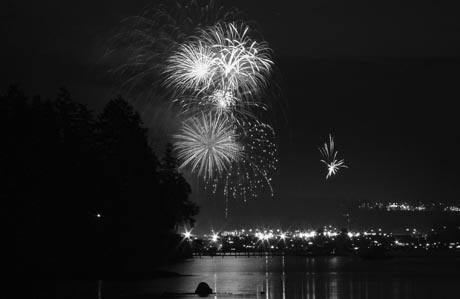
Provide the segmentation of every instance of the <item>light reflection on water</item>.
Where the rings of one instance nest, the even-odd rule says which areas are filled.
[[[460,264],[460,259],[429,259],[425,258],[413,259],[396,259],[377,261],[366,261],[358,259],[335,257],[317,257],[313,258],[291,257],[214,257],[198,258],[173,265],[166,270],[191,276],[186,276],[158,279],[129,287],[137,294],[160,294],[166,292],[178,294],[173,298],[190,298],[194,295],[178,295],[193,292],[200,281],[205,281],[217,293],[210,298],[258,298],[307,299],[336,299],[351,298],[358,299],[379,298],[383,299],[392,298],[416,299],[435,298],[455,298],[460,292],[460,275],[458,271]]]

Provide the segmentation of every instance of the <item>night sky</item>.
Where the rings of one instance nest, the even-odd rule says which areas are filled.
[[[279,133],[280,165],[274,180],[275,198],[258,200],[247,204],[232,202],[229,219],[223,219],[221,202],[216,203],[195,192],[194,197],[202,207],[198,223],[203,229],[212,223],[217,227],[252,224],[262,225],[336,222],[335,213],[343,202],[359,200],[374,201],[432,201],[459,202],[460,190],[457,172],[460,165],[458,154],[460,147],[457,103],[460,99],[460,24],[457,6],[429,1],[343,1],[339,0],[305,1],[269,1],[224,1],[226,6],[236,6],[260,25],[265,38],[273,48],[276,63],[282,78],[279,83],[285,108],[277,111],[276,122]],[[106,73],[108,67],[103,59],[105,44],[123,18],[140,13],[150,1],[112,1],[5,1],[0,4],[0,28],[2,36],[0,81],[2,90],[12,83],[18,82],[30,94],[38,93],[52,97],[60,86],[67,86],[76,99],[97,110],[121,90]],[[329,181],[325,180],[326,171],[321,163],[318,148],[330,133],[334,134],[339,152],[350,167]]]

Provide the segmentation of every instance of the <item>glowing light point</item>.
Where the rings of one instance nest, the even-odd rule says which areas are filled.
[[[214,233],[213,234],[211,238],[212,242],[217,242],[219,237],[218,234]]]
[[[186,228],[185,231],[182,233],[185,239],[189,239],[188,240],[192,237],[191,230],[189,232]]]

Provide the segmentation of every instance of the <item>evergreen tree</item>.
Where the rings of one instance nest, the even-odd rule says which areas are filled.
[[[162,161],[162,169],[161,176],[164,195],[168,203],[167,208],[168,211],[174,211],[171,219],[172,225],[194,225],[194,217],[198,212],[198,207],[188,199],[192,189],[183,176],[179,173],[178,168],[179,165],[177,159],[174,155],[172,145],[168,142],[164,157]]]

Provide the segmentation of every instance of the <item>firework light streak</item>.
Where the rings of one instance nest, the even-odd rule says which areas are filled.
[[[337,159],[338,152],[335,149],[335,145],[334,140],[332,135],[330,133],[328,141],[324,143],[323,147],[319,149],[323,157],[320,161],[326,165],[328,172],[326,176],[326,180],[332,176],[337,174],[341,168],[347,168],[349,167],[345,165],[345,161],[342,159]]]
[[[239,129],[239,142],[243,145],[241,158],[237,161],[233,163],[222,180],[223,182],[223,192],[226,198],[241,199],[245,200],[256,198],[263,193],[273,197],[273,189],[271,183],[273,174],[276,170],[277,164],[277,149],[274,140],[274,131],[268,124],[249,122]]]
[[[205,114],[203,113],[199,116],[193,117],[185,121],[179,133],[174,136],[175,142],[174,147],[178,154],[178,158],[183,161],[179,168],[183,168],[187,166],[191,166],[191,171],[195,173],[198,169],[198,176],[203,176],[205,180],[213,178],[215,172],[219,175],[223,173],[230,165],[241,157],[241,147],[237,140],[236,134],[232,124],[226,117],[220,114],[210,113]]]
[[[235,123],[239,127],[243,127],[242,123],[249,121],[258,122],[258,116],[253,112],[258,111],[266,112],[269,108],[263,103],[255,101],[251,103],[244,103],[237,98],[232,91],[216,89],[208,95],[187,95],[173,100],[173,103],[179,107],[180,115],[185,118],[205,112],[212,112],[218,114],[224,114],[230,121]]]

